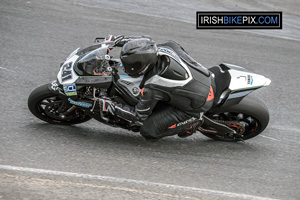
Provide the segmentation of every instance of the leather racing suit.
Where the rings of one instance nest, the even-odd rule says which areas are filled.
[[[158,61],[155,66],[151,66],[150,70],[145,73],[140,88],[142,87],[140,99],[135,107],[127,105],[115,103],[115,115],[126,120],[142,125],[140,129],[141,136],[151,139],[158,139],[167,136],[184,134],[192,134],[198,125],[201,125],[202,119],[202,114],[211,108],[213,104],[215,85],[212,75],[207,69],[203,67],[187,54],[180,45],[173,41],[169,41],[158,45]]]

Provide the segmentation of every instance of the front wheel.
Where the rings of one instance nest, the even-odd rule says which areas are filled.
[[[267,127],[269,120],[269,113],[267,108],[263,102],[259,98],[252,96],[247,96],[238,104],[231,106],[224,107],[218,108],[214,108],[207,112],[206,116],[213,120],[227,122],[227,126],[234,129],[238,132],[242,129],[243,131],[243,141],[254,137],[258,135]],[[221,136],[215,133],[216,130],[206,131],[200,130],[204,135],[211,138],[215,140],[231,141],[235,141],[234,139]],[[231,122],[237,122],[235,123],[229,123]]]
[[[85,122],[91,119],[85,112],[77,108],[72,111],[67,117],[60,114],[70,108],[63,105],[63,100],[56,94],[50,91],[47,83],[33,90],[30,95],[28,99],[28,105],[29,109],[33,115],[42,120],[52,124],[69,125],[73,124],[77,124]]]

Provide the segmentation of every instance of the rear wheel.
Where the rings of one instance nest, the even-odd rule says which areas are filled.
[[[91,119],[91,117],[87,115],[84,111],[77,108],[73,108],[69,106],[64,105],[62,99],[57,95],[51,92],[48,87],[48,83],[33,90],[30,95],[28,99],[28,105],[29,109],[33,115],[40,119],[49,123],[54,124],[68,125],[82,123],[87,121]],[[61,114],[66,111],[71,108],[72,112],[68,115],[65,116]]]
[[[206,116],[215,121],[224,123],[229,127],[233,129],[237,132],[243,132],[243,141],[254,137],[261,133],[267,126],[269,121],[269,113],[267,108],[261,100],[254,96],[246,96],[239,104],[222,108],[215,108],[208,112]],[[213,129],[205,131],[206,130],[201,130],[200,126],[200,131],[206,136],[216,140],[231,141],[235,141],[233,138],[218,134],[217,131]]]

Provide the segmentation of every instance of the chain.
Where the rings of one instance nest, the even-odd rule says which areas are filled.
[[[235,121],[231,121],[217,120],[212,120],[218,123],[226,125],[226,126],[238,128],[238,130],[237,134],[241,135],[245,132],[245,128],[243,124],[239,122]]]

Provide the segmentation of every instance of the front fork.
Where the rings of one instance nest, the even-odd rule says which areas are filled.
[[[123,122],[121,122],[117,120],[113,120],[103,112],[100,103],[100,98],[98,97],[103,97],[107,96],[107,91],[106,89],[102,89],[92,88],[91,93],[92,96],[90,101],[78,100],[77,96],[70,97],[65,95],[62,85],[56,80],[51,82],[48,86],[49,90],[60,97],[63,101],[63,102],[62,106],[58,109],[61,111],[60,117],[65,118],[71,114],[77,109],[83,110],[86,114],[100,122],[110,126],[117,127],[119,127],[127,129],[134,131],[134,132],[139,131],[139,128],[134,126],[130,126],[130,125]],[[87,103],[92,105],[89,107],[84,107],[77,105],[71,104],[69,100],[70,98],[74,101],[71,102],[82,103]]]
[[[53,93],[59,96],[62,100],[63,101],[62,104],[57,111],[58,111],[59,115],[62,119],[65,119],[76,110],[77,106],[70,104],[69,100],[68,102],[68,97],[66,96],[64,92],[61,84],[56,80],[55,80],[48,84],[48,89]]]

